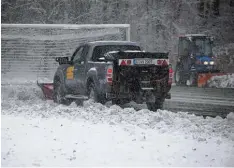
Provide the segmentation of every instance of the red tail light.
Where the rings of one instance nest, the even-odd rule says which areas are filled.
[[[106,80],[108,84],[112,84],[113,71],[113,67],[111,64],[109,67],[108,65],[106,76]]]
[[[112,68],[108,68],[107,70],[107,74],[112,74],[113,70]]]
[[[173,72],[173,71],[172,67],[169,67],[169,74],[172,74]]]
[[[171,65],[169,65],[169,75],[168,84],[171,85],[172,84],[173,76],[173,70]]]
[[[112,84],[112,78],[107,78],[107,82],[108,84]]]

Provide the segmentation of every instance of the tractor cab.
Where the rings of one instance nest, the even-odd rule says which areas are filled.
[[[190,84],[192,83],[196,83],[197,79],[198,73],[210,73],[216,72],[218,71],[215,66],[215,62],[212,50],[213,42],[213,38],[209,36],[202,34],[186,34],[188,35],[180,36],[179,39],[178,54],[175,73],[175,81],[178,85],[181,84],[186,85],[186,83],[189,79]]]
[[[191,64],[198,65],[214,65],[213,55],[212,50],[213,39],[211,37],[204,35],[197,34],[195,35],[188,35],[179,37],[179,41],[178,56],[179,60],[182,59],[190,59]]]

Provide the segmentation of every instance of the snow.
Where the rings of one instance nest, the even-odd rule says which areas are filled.
[[[218,76],[214,76],[208,81],[208,85],[209,87],[224,88],[234,88],[234,74],[228,74],[226,75]]]
[[[234,113],[230,113],[225,120],[219,117],[213,118],[209,117],[205,118],[180,112],[174,113],[164,110],[159,110],[155,113],[146,109],[142,109],[137,111],[131,107],[122,108],[118,106],[109,104],[104,105],[90,101],[85,101],[83,107],[77,107],[74,102],[69,106],[59,105],[49,100],[43,100],[42,91],[35,85],[29,85],[25,86],[20,84],[18,85],[2,85],[2,134],[1,138],[2,142],[2,166],[234,166]]]
[[[232,165],[231,160],[234,156],[230,148],[234,149],[232,142],[223,142],[216,138],[210,139],[206,141],[200,142],[189,138],[185,139],[179,133],[177,136],[167,133],[163,134],[154,129],[145,130],[136,126],[130,126],[104,124],[100,123],[94,124],[84,120],[70,120],[60,117],[56,119],[52,118],[42,118],[26,119],[20,116],[16,117],[4,115],[2,133],[3,131],[2,143],[3,147],[2,152],[2,165],[5,166],[171,166],[184,166],[188,165],[193,166],[215,166]]]
[[[234,112],[232,112],[227,115],[227,119],[229,122],[233,122],[234,124]]]

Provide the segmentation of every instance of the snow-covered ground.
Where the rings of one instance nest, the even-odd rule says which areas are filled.
[[[229,75],[216,76],[212,77],[208,82],[208,86],[210,87],[223,88],[234,88],[234,74],[227,74]]]
[[[234,113],[230,113],[225,120],[219,117],[213,118],[205,118],[183,113],[174,113],[164,110],[160,110],[156,113],[144,109],[137,111],[130,107],[122,109],[121,107],[109,104],[106,106],[90,101],[86,101],[82,107],[77,107],[74,103],[69,106],[58,105],[49,100],[43,100],[41,91],[34,85],[4,85],[2,88],[2,130],[2,148],[1,155],[2,166],[84,166],[88,165],[93,166],[234,166]]]

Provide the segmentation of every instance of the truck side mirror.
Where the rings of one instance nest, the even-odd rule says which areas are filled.
[[[55,61],[59,63],[59,65],[66,64],[70,64],[73,62],[68,60],[70,59],[67,57],[57,57],[56,56]]]
[[[214,37],[210,37],[210,41],[213,42],[214,41]]]
[[[192,42],[192,37],[188,37],[189,41]]]

